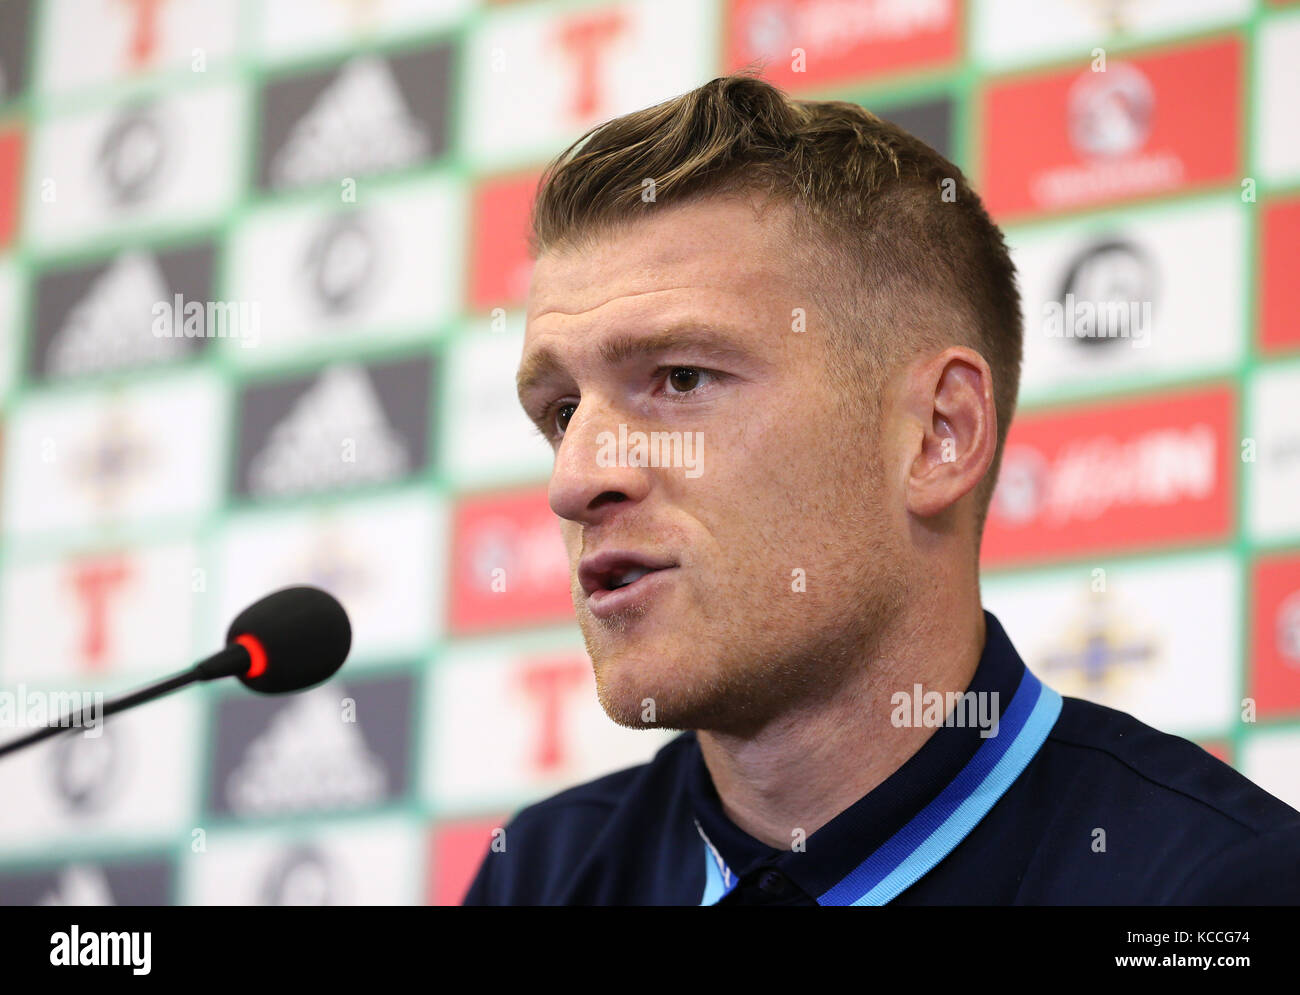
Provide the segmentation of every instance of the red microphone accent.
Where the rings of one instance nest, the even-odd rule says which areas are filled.
[[[267,667],[267,654],[261,643],[255,636],[246,633],[237,636],[234,642],[244,647],[249,654],[251,661],[249,669],[245,676],[251,679],[262,675]]]

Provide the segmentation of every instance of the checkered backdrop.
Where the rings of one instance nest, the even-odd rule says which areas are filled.
[[[341,676],[307,694],[268,700],[229,686],[195,688],[111,721],[98,738],[70,734],[0,763],[0,903],[441,903],[458,901],[496,825],[522,804],[651,755],[668,734],[622,730],[603,717],[573,617],[562,545],[544,494],[550,456],[512,396],[529,268],[523,241],[529,198],[542,165],[594,123],[662,100],[761,58],[771,81],[799,96],[855,100],[923,137],[967,170],[1011,240],[1026,302],[1026,374],[986,538],[985,597],[1034,671],[1062,692],[1095,699],[1201,743],[1295,806],[1300,804],[1300,272],[1300,6],[1244,0],[986,0],[681,0],[482,2],[474,0],[0,0],[0,734],[15,735],[53,691],[115,691],[176,670],[220,646],[230,617],[264,592],[292,583],[316,583],[342,599],[354,621],[354,651]]]

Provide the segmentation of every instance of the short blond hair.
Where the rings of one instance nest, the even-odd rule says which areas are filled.
[[[678,97],[594,126],[549,164],[540,179],[532,213],[529,247],[533,259],[545,252],[579,249],[663,206],[707,197],[758,194],[790,203],[792,227],[782,241],[820,283],[834,326],[830,339],[838,362],[833,371],[842,386],[874,404],[882,379],[895,364],[922,349],[966,344],[983,355],[992,373],[997,422],[997,451],[977,497],[977,536],[982,531],[1017,398],[1022,351],[1021,304],[1014,270],[1003,236],[958,168],[918,138],[852,102],[794,100],[756,75],[746,72],[720,77]],[[642,197],[646,179],[654,180],[654,202]]]

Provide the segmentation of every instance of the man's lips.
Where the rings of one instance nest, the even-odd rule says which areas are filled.
[[[609,550],[583,558],[579,566],[578,579],[588,599],[588,607],[596,618],[607,617],[650,595],[661,587],[678,565],[668,558],[627,550]]]
[[[583,558],[578,568],[578,579],[585,593],[589,596],[600,591],[613,591],[640,579],[641,575],[674,567],[676,563],[669,559],[628,550],[606,550]]]
[[[593,592],[588,596],[587,606],[592,615],[603,620],[636,604],[643,604],[658,592],[675,577],[677,567],[667,567],[651,571],[633,582],[616,589],[600,589]]]

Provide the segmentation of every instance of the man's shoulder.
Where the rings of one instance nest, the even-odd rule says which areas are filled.
[[[681,775],[694,747],[694,733],[681,733],[659,749],[651,760],[581,783],[522,808],[505,825],[500,849],[487,853],[465,899],[465,904],[617,904],[625,889],[636,894],[636,885],[623,879],[636,874],[629,859],[622,862],[629,866],[610,866],[612,858],[630,855],[648,834],[653,836],[653,823],[671,818],[674,804],[680,802]]]
[[[1194,742],[1147,725],[1130,714],[1081,699],[1065,697],[1060,716],[1047,739],[1050,750],[1072,755],[1081,789],[1094,786],[1109,791],[1119,790],[1160,801],[1167,818],[1194,818],[1228,828],[1236,826],[1240,835],[1261,834],[1300,820],[1300,813]]]
[[[1164,900],[1178,904],[1299,901],[1300,893],[1300,813],[1191,740],[1160,731],[1123,712],[1080,699],[1066,697],[1060,715],[1042,750],[1040,777],[1053,783],[1057,813],[1054,835],[1073,835],[1085,823],[1101,851],[1111,851],[1116,877],[1131,882],[1143,877],[1159,883]],[[1093,861],[1091,874],[1110,864]]]
[[[675,782],[680,775],[686,752],[693,747],[695,733],[685,732],[674,737],[661,747],[649,761],[621,769],[566,789],[522,808],[512,819],[509,825],[529,827],[555,824],[557,820],[599,820],[606,817],[615,810],[642,799],[644,792],[661,783]]]

